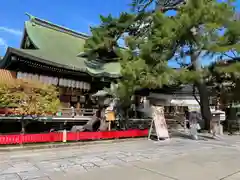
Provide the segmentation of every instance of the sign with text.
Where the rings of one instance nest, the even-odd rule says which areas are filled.
[[[164,107],[160,106],[152,106],[152,110],[153,116],[152,114],[153,119],[149,133],[150,132],[150,136],[153,129],[153,125],[155,127],[155,131],[158,138],[159,139],[168,139],[169,137],[168,129],[167,126],[166,121],[164,115]]]

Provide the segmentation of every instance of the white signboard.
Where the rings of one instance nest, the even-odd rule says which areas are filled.
[[[151,127],[149,131],[149,135],[151,135],[153,128],[153,124],[155,127],[156,134],[158,138],[159,139],[168,139],[169,137],[168,129],[167,126],[166,121],[164,115],[164,107],[160,106],[152,106],[152,110],[153,116],[152,114],[153,119]]]

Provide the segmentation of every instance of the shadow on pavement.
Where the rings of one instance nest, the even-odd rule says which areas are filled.
[[[180,138],[193,140],[191,136],[188,132],[174,131],[170,133],[170,137],[173,138],[175,137]],[[199,133],[198,136],[198,140],[208,141],[209,140],[217,140],[214,138],[210,135],[203,134]]]

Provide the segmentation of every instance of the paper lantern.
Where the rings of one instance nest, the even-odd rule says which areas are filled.
[[[63,79],[63,83],[64,87],[67,87],[68,83],[67,85],[67,79]]]
[[[66,86],[66,82],[64,78],[63,77],[62,83],[63,81],[63,86],[65,87]]]
[[[57,85],[58,80],[57,82],[58,79],[55,77],[53,77],[53,85]]]
[[[63,78],[62,79],[62,84],[60,85],[65,86],[64,82],[65,84],[65,82]]]
[[[24,73],[23,74],[22,78],[25,79],[26,79],[27,75],[28,74]]]
[[[32,80],[33,80],[33,74],[29,73],[28,76],[29,79]]]
[[[72,87],[72,80],[69,79],[68,82],[68,86],[71,87]]]
[[[48,83],[49,85],[53,83],[53,78],[49,76],[48,79]]]
[[[41,74],[39,77],[39,81],[43,83],[44,81],[43,76]]]
[[[83,82],[80,82],[80,89],[83,89]]]
[[[59,85],[62,86],[63,84],[63,79],[61,77],[59,80]]]
[[[72,87],[75,88],[76,88],[76,81],[74,80],[72,80]]]
[[[86,90],[89,90],[89,83],[85,83]]]
[[[47,84],[48,84],[48,77],[46,76],[44,76],[44,83]]]
[[[39,76],[36,74],[34,75],[33,76],[33,80],[37,80],[35,81],[39,80]]]
[[[67,87],[71,87],[71,80],[67,79]]]
[[[79,88],[79,81],[76,81],[76,88]]]
[[[48,77],[48,84],[51,85],[52,83],[53,78],[49,76]]]
[[[45,76],[45,83],[48,84],[48,78],[49,77]]]
[[[28,73],[27,74],[27,79],[32,80],[32,74]]]
[[[63,82],[64,87],[67,87],[68,86],[68,82],[67,79],[64,79]]]
[[[45,76],[42,75],[41,78],[41,82],[44,83],[45,83]]]
[[[81,103],[85,103],[85,96],[80,96],[80,101]]]
[[[51,77],[47,76],[47,84],[51,84]]]
[[[87,90],[87,83],[85,81],[83,84],[83,89],[86,90]]]
[[[21,79],[23,75],[22,72],[17,72],[17,79]]]
[[[57,85],[58,83],[58,78],[56,77],[55,76],[54,85]]]
[[[79,80],[77,83],[78,85],[78,89],[82,88],[81,87],[81,82]]]
[[[39,75],[39,81],[42,82],[42,77],[43,76]]]

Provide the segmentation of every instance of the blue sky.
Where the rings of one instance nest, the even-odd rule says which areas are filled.
[[[90,1],[76,0],[67,1],[59,0],[2,0],[0,8],[1,15],[0,24],[0,56],[3,56],[7,47],[9,46],[14,47],[19,47],[22,36],[24,26],[24,22],[29,18],[24,14],[27,12],[33,15],[38,17],[69,28],[77,31],[85,33],[89,33],[89,26],[93,26],[99,24],[99,15],[107,15],[110,13],[115,16],[119,15],[120,12],[129,10],[129,4],[132,0],[88,0]],[[238,7],[240,7],[240,0],[238,0]]]
[[[0,8],[1,15],[0,24],[0,56],[4,55],[7,46],[19,47],[22,36],[22,32],[24,27],[24,22],[29,18],[25,15],[25,11],[31,14],[40,18],[45,19],[54,23],[65,26],[69,28],[80,32],[89,33],[89,26],[96,25],[99,23],[99,14],[106,15],[110,13],[116,16],[122,11],[125,11],[129,9],[128,3],[132,0],[92,0],[90,1],[76,0],[67,1],[59,0],[2,0]]]

